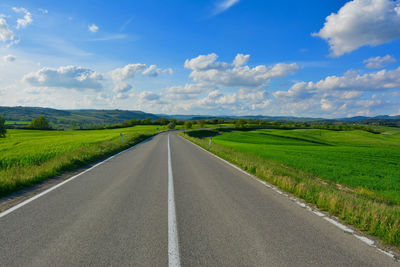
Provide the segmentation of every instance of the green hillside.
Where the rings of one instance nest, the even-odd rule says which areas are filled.
[[[100,124],[111,124],[120,123],[132,119],[143,119],[148,118],[155,120],[159,118],[158,116],[140,111],[116,110],[59,110],[50,108],[32,107],[0,107],[0,116],[4,117],[6,121],[11,121],[15,122],[20,121],[29,121],[40,116],[45,116],[49,122],[55,125],[67,127],[73,124],[77,125]]]

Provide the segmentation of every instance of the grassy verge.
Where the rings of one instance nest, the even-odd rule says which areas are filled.
[[[359,229],[377,237],[387,244],[393,245],[400,249],[400,205],[375,200],[368,196],[368,190],[363,191],[362,189],[354,190],[346,187],[342,187],[331,181],[319,178],[309,172],[290,167],[286,165],[276,161],[266,159],[259,155],[253,153],[238,151],[237,149],[220,144],[213,143],[210,147],[207,138],[198,138],[181,133],[181,136],[195,143],[209,151],[221,157],[262,179],[298,197],[338,218],[344,222],[354,226]],[[198,133],[197,137],[203,136]]]
[[[114,154],[130,147],[154,135],[157,131],[149,126],[138,126],[129,128],[110,130],[86,131],[65,131],[67,132],[48,131],[10,130],[7,138],[0,140],[0,196],[4,196],[25,187],[33,185],[46,179],[94,162],[104,159]],[[120,133],[123,133],[125,142],[121,141]]]

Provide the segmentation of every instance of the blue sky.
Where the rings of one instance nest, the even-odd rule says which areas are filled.
[[[343,117],[361,115],[400,114],[400,0],[365,0],[343,1],[334,0],[284,1],[227,0],[181,1],[3,1],[0,6],[0,106],[37,106],[67,109],[86,108],[141,110],[154,113],[225,115],[280,115],[326,117]]]

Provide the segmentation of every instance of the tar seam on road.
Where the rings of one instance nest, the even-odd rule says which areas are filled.
[[[172,168],[171,162],[170,141],[169,134],[168,137],[168,261],[170,267],[180,267],[180,261],[179,246],[177,226],[176,217],[175,203],[174,196],[174,188]]]
[[[30,198],[6,210],[0,213],[0,218],[1,218],[24,206],[29,203],[54,190],[71,181],[102,164],[121,154],[126,152],[132,149],[143,142],[147,140],[147,139],[137,144],[110,157],[98,163],[86,170],[74,176],[73,176],[66,180]]]

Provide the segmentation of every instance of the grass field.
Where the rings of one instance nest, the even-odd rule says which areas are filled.
[[[193,131],[183,136],[212,152],[265,180],[301,198],[347,223],[351,224],[364,231],[381,238],[385,242],[400,247],[400,130],[396,128],[381,128],[384,132],[380,134],[375,134],[364,131],[337,131],[308,129],[286,130],[264,129],[245,131],[213,130]],[[208,146],[208,136],[214,136],[212,145]]]
[[[11,192],[74,168],[87,164],[95,160],[100,159],[126,148],[154,134],[159,126],[135,126],[135,127],[106,130],[80,131],[44,131],[30,130],[8,129],[6,138],[0,138],[0,196],[5,195]],[[124,135],[125,143],[121,141],[120,133]]]
[[[30,122],[31,121],[5,121],[5,125],[28,125]]]
[[[298,130],[260,130],[245,132],[235,131],[214,137],[214,143],[233,148],[238,151],[256,154],[266,159],[276,161],[284,164],[310,173],[317,176],[355,189],[365,188],[372,191],[376,198],[390,202],[400,204],[400,130],[390,130],[382,134],[373,134],[363,131],[337,131],[304,129]]]

